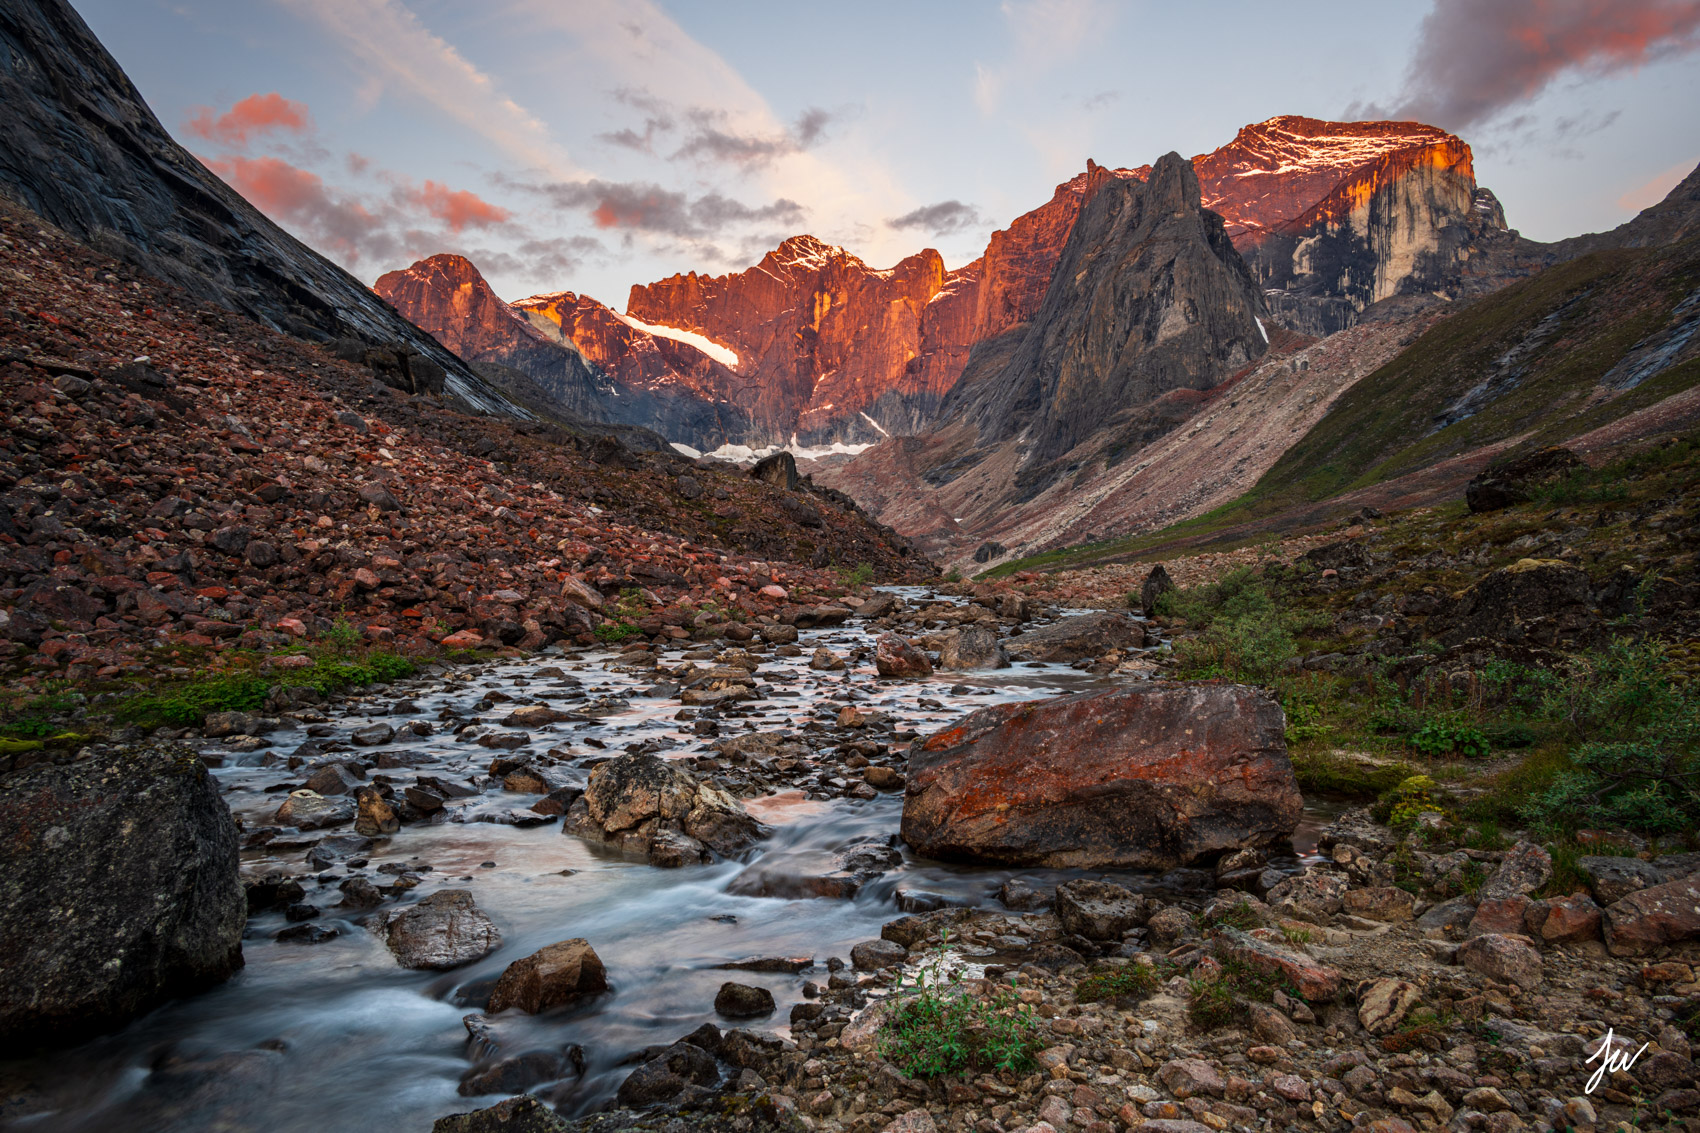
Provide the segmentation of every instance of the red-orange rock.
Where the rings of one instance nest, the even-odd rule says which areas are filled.
[[[940,859],[1065,867],[1169,868],[1229,849],[1268,844],[1292,834],[1303,804],[1285,748],[1283,716],[1273,701],[1255,689],[1237,685],[1155,683],[1143,686],[981,709],[953,728],[934,734],[911,750],[902,836],[919,853]]]
[[[1700,938],[1700,876],[1638,890],[1608,906],[1604,911],[1604,937],[1611,954],[1621,956],[1642,954],[1661,946]]]
[[[928,676],[933,673],[933,667],[927,654],[903,637],[892,633],[884,633],[876,640],[875,653],[876,669],[881,677],[915,677]]]
[[[1600,939],[1602,924],[1602,912],[1597,903],[1585,892],[1532,903],[1525,912],[1524,921],[1527,932],[1549,943],[1571,943],[1586,940]]]

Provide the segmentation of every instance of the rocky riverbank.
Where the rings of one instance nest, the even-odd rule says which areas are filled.
[[[828,1131],[1004,1130],[1175,1133],[1235,1129],[1614,1129],[1687,1128],[1700,1105],[1689,1032],[1700,916],[1672,929],[1669,908],[1700,861],[1669,861],[1662,870],[1635,859],[1589,858],[1584,891],[1564,899],[1530,899],[1552,879],[1552,864],[1540,847],[1414,854],[1423,883],[1400,889],[1388,883],[1412,866],[1392,833],[1356,811],[1324,831],[1327,860],[1299,875],[1172,904],[1107,883],[1076,881],[1037,897],[1042,910],[945,909],[887,922],[879,939],[853,948],[851,963],[814,976],[790,1016],[789,1038],[745,1030],[694,1032],[651,1056],[664,1061],[686,1047],[725,1064],[725,1089],[788,1114],[804,1129]],[[903,1005],[948,970],[947,993],[1027,1021],[1031,1058],[1018,1070],[981,1065],[938,1078],[910,1075],[892,1056]],[[1487,876],[1474,898],[1456,895],[1460,862]],[[1608,1034],[1618,1063],[1593,1081]],[[673,1099],[704,1092],[675,1077]]]

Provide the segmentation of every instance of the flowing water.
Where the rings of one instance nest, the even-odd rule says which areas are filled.
[[[245,968],[225,986],[168,1004],[116,1034],[65,1053],[0,1067],[0,1125],[33,1130],[311,1131],[427,1130],[434,1118],[499,1100],[460,1096],[456,1087],[470,1067],[463,1021],[506,965],[562,938],[586,937],[607,966],[612,991],[566,1012],[499,1020],[504,1054],[578,1044],[584,1051],[584,1074],[535,1089],[571,1114],[607,1105],[641,1047],[670,1042],[716,1016],[711,1002],[725,980],[766,986],[779,1004],[774,1017],[747,1024],[781,1033],[806,979],[825,980],[823,965],[897,915],[897,889],[921,889],[962,905],[989,905],[1003,880],[1017,875],[1050,885],[1074,873],[961,867],[910,858],[848,899],[785,899],[738,895],[736,881],[747,870],[804,872],[855,839],[895,836],[901,816],[901,792],[860,800],[784,791],[748,804],[775,832],[747,860],[668,870],[622,859],[549,825],[521,827],[476,820],[533,802],[497,788],[457,803],[461,820],[414,825],[376,843],[362,868],[333,867],[306,890],[338,937],[316,945],[279,943],[280,911],[253,917],[244,940]],[[549,702],[542,693],[579,694],[569,683],[538,680],[534,671],[553,664],[581,683],[585,699],[614,695],[630,705],[598,721],[533,729],[533,742],[592,760],[656,738],[672,752],[700,751],[704,742],[677,719],[678,701],[642,695],[655,677],[606,669],[609,653],[568,654],[489,665],[391,687],[369,702],[342,706],[338,735],[375,721],[434,720],[444,707],[470,715],[485,692],[502,692],[515,704]],[[843,654],[873,639],[856,623],[801,633],[802,656],[763,659],[764,700],[731,724],[773,732],[833,718],[846,701],[882,710],[922,735],[974,708],[1096,687],[1100,680],[1062,665],[1037,665],[881,683],[867,663],[840,674],[811,672],[807,658],[822,643]],[[380,939],[338,910],[338,883],[354,871],[383,882],[384,866],[430,867],[416,896],[444,887],[466,887],[502,932],[502,947],[484,960],[444,974],[400,969]],[[214,771],[247,829],[269,824],[288,773],[251,752]],[[494,753],[442,733],[397,742],[427,775],[478,780]],[[810,956],[818,967],[801,975],[724,971],[714,965],[755,956]],[[271,852],[244,850],[244,873],[305,872],[300,849]],[[1122,877],[1139,888],[1207,892],[1207,873]],[[299,730],[272,734],[273,753],[287,752],[307,737]],[[400,695],[416,703],[419,714],[400,719],[389,712]],[[1295,844],[1303,851],[1316,818],[1310,815]],[[399,789],[413,772],[389,770]]]

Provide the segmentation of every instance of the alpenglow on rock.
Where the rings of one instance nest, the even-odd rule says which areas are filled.
[[[1072,868],[1172,868],[1240,847],[1266,845],[1292,835],[1303,804],[1285,747],[1283,714],[1273,700],[1256,689],[1237,685],[1165,683],[980,709],[950,729],[936,733],[911,750],[901,836],[919,854],[945,860]]]

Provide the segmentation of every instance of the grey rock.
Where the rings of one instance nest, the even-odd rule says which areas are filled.
[[[567,1133],[573,1127],[537,1098],[527,1093],[504,1100],[488,1108],[466,1113],[449,1115],[436,1120],[432,1127],[432,1133]]]
[[[1079,878],[1058,886],[1056,893],[1057,914],[1064,931],[1092,940],[1119,940],[1129,930],[1146,925],[1152,911],[1152,902],[1122,886],[1107,882]]]
[[[893,941],[882,939],[862,941],[851,948],[851,961],[853,966],[860,970],[873,971],[902,964],[907,959],[907,949]]]
[[[950,670],[970,670],[1004,668],[1010,665],[1010,659],[1000,643],[997,633],[989,627],[974,625],[965,627],[946,637],[940,648],[939,668]]]
[[[1014,655],[1022,659],[1065,663],[1087,658],[1095,658],[1111,651],[1144,647],[1145,633],[1143,624],[1131,615],[1119,613],[1094,613],[1064,617],[1053,624],[1026,631],[1008,644]]]
[[[1578,867],[1587,879],[1596,901],[1603,906],[1607,906],[1639,890],[1665,884],[1671,878],[1655,864],[1637,858],[1589,855],[1578,859]]]
[[[248,906],[238,873],[238,836],[235,823],[207,769],[190,749],[172,745],[141,745],[63,766],[42,764],[0,779],[0,899],[0,950],[8,977],[0,983],[0,1049],[13,1054],[34,1051],[115,1029],[172,996],[198,991],[226,980],[243,965],[240,941]]]
[[[774,997],[767,988],[726,981],[721,987],[714,1000],[714,1005],[716,1012],[729,1018],[747,1018],[772,1014],[776,1009]]]
[[[414,905],[391,914],[377,925],[390,950],[402,967],[415,969],[446,970],[480,959],[494,951],[500,944],[500,934],[490,919],[477,908],[469,891],[461,889],[446,889],[432,894]]]

